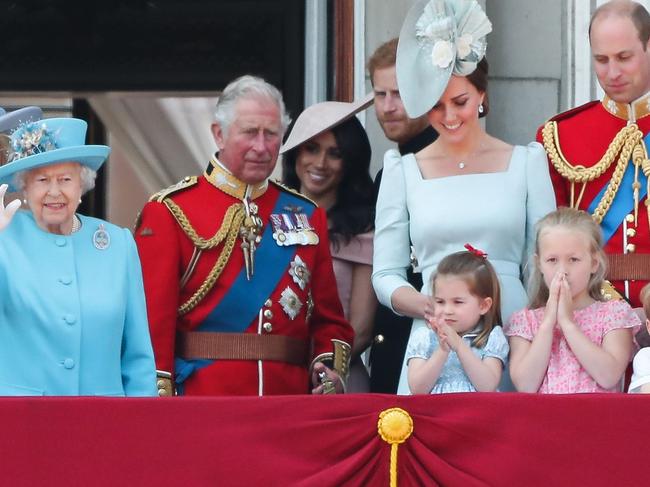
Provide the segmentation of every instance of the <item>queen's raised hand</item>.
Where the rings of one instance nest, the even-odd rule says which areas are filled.
[[[2,184],[0,187],[0,232],[4,230],[10,223],[15,213],[18,209],[20,207],[21,203],[19,199],[15,199],[5,206],[4,199],[6,193],[8,188],[8,184]]]

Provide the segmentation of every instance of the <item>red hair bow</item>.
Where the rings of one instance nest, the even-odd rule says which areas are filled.
[[[468,243],[464,245],[465,249],[478,257],[485,259],[487,259],[488,254],[485,252],[481,250],[474,247]]]

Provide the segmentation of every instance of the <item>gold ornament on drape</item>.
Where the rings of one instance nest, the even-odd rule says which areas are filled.
[[[413,431],[413,421],[409,413],[400,408],[391,408],[385,410],[380,413],[378,423],[378,434],[383,440],[391,445],[390,470],[390,487],[397,487],[397,456],[399,444],[403,443],[409,438]]]

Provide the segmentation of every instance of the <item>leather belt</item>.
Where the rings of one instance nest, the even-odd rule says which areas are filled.
[[[254,360],[269,360],[289,363],[295,365],[306,366],[308,357],[308,345],[306,341],[292,337],[279,335],[261,335],[246,333],[190,332],[178,332],[176,338],[176,352],[180,357],[188,359]]]
[[[644,254],[630,253],[628,254],[608,254],[608,269],[606,274],[606,278],[611,281],[637,280],[646,281],[650,281],[650,254]]]

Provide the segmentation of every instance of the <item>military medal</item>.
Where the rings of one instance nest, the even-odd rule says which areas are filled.
[[[279,302],[281,305],[284,312],[288,315],[291,320],[294,320],[299,313],[303,305],[296,293],[288,286],[282,291]]]
[[[301,290],[305,290],[310,278],[310,272],[303,260],[297,255],[296,255],[293,260],[290,264],[289,273],[292,277],[294,282],[299,286]]]
[[[254,258],[257,245],[261,242],[261,232],[263,227],[263,223],[261,219],[258,215],[258,207],[256,203],[252,202],[247,198],[243,198],[243,203],[245,208],[246,214],[244,221],[239,231],[239,235],[242,240],[241,246],[244,256],[247,280],[250,280],[254,273]]]
[[[278,246],[303,245],[316,245],[319,241],[318,236],[309,222],[307,215],[303,213],[289,212],[290,213],[271,214],[270,219],[273,231],[273,237]]]
[[[100,224],[98,229],[94,232],[93,237],[93,243],[95,247],[99,250],[103,250],[107,249],[110,245],[110,235],[105,229],[104,225]]]

